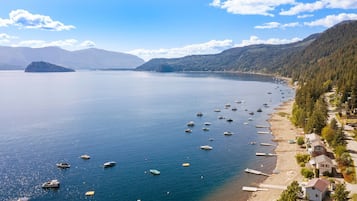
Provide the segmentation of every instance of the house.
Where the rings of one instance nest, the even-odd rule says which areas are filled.
[[[325,155],[320,155],[313,158],[309,161],[310,165],[316,169],[320,170],[319,171],[319,175],[323,175],[326,171],[327,172],[330,174],[332,173],[334,166],[334,165],[331,159]]]
[[[321,141],[313,141],[311,144],[311,148],[307,151],[312,155],[310,156],[315,157],[320,155],[324,155],[328,152],[327,151],[324,145]]]
[[[310,144],[315,141],[321,141],[321,140],[320,136],[314,133],[310,133],[312,134],[305,134],[305,138],[306,144]]]
[[[330,182],[328,180],[317,178],[311,180],[303,187],[304,197],[305,197],[310,201],[323,201],[329,189]]]

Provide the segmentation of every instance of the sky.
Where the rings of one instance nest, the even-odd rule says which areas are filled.
[[[0,7],[0,46],[27,47],[39,48],[49,46],[57,46],[70,51],[88,48],[96,48],[137,55],[147,61],[153,58],[170,58],[196,54],[211,54],[218,53],[226,49],[256,44],[279,44],[295,42],[303,39],[312,34],[322,32],[328,28],[344,20],[357,20],[357,0],[46,0],[2,0]]]

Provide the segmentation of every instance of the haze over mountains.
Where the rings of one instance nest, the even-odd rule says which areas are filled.
[[[22,70],[33,61],[45,61],[53,64],[78,70],[81,69],[104,69],[127,68],[134,68],[144,63],[144,60],[136,56],[128,54],[109,51],[93,48],[75,51],[69,51],[56,47],[33,48],[23,47],[10,47],[0,46],[0,70]]]

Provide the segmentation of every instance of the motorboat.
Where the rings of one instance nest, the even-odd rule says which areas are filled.
[[[70,168],[70,164],[69,163],[61,162],[62,163],[58,163],[55,165],[59,168],[66,169],[66,168]]]
[[[190,165],[190,163],[183,163],[182,166],[185,167],[189,167]]]
[[[199,147],[201,148],[199,149],[206,150],[211,150],[214,148],[208,145],[203,145]]]
[[[59,188],[60,186],[60,182],[57,180],[52,180],[48,181],[42,184],[42,188]]]
[[[219,109],[215,109],[214,112],[221,112],[221,110]]]
[[[190,129],[186,129],[185,132],[188,133],[192,133],[192,130]]]
[[[225,121],[229,122],[233,122],[233,119],[230,118]]]
[[[210,129],[206,127],[203,127],[202,130],[205,131],[209,131]]]
[[[116,165],[116,162],[114,161],[108,161],[110,162],[105,162],[103,166],[104,166],[104,168],[112,167]]]
[[[149,172],[154,175],[160,175],[160,171],[155,169],[150,169]]]
[[[222,120],[220,119],[225,119],[225,117],[223,116],[218,116],[218,119]]]
[[[230,136],[234,134],[233,133],[229,131],[225,131],[223,134],[226,136]]]
[[[85,196],[94,196],[95,192],[96,191],[87,191],[85,194]]]
[[[80,158],[86,160],[90,159],[90,156],[86,154],[82,155],[81,154]]]
[[[198,117],[202,117],[203,115],[203,113],[201,112],[199,112],[195,115]]]
[[[204,122],[204,123],[205,126],[209,126],[213,123],[209,122]]]
[[[193,127],[195,125],[194,121],[191,121],[187,123],[187,126]]]

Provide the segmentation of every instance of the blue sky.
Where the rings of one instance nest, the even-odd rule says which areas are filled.
[[[3,0],[0,7],[0,46],[21,46],[34,47],[57,46],[69,50],[75,50],[93,47],[103,49],[134,54],[146,60],[160,57],[179,57],[194,54],[206,54],[217,53],[229,48],[261,43],[272,44],[288,43],[300,40],[314,33],[321,32],[334,25],[344,20],[357,20],[357,0],[52,0],[48,1],[40,0]]]

